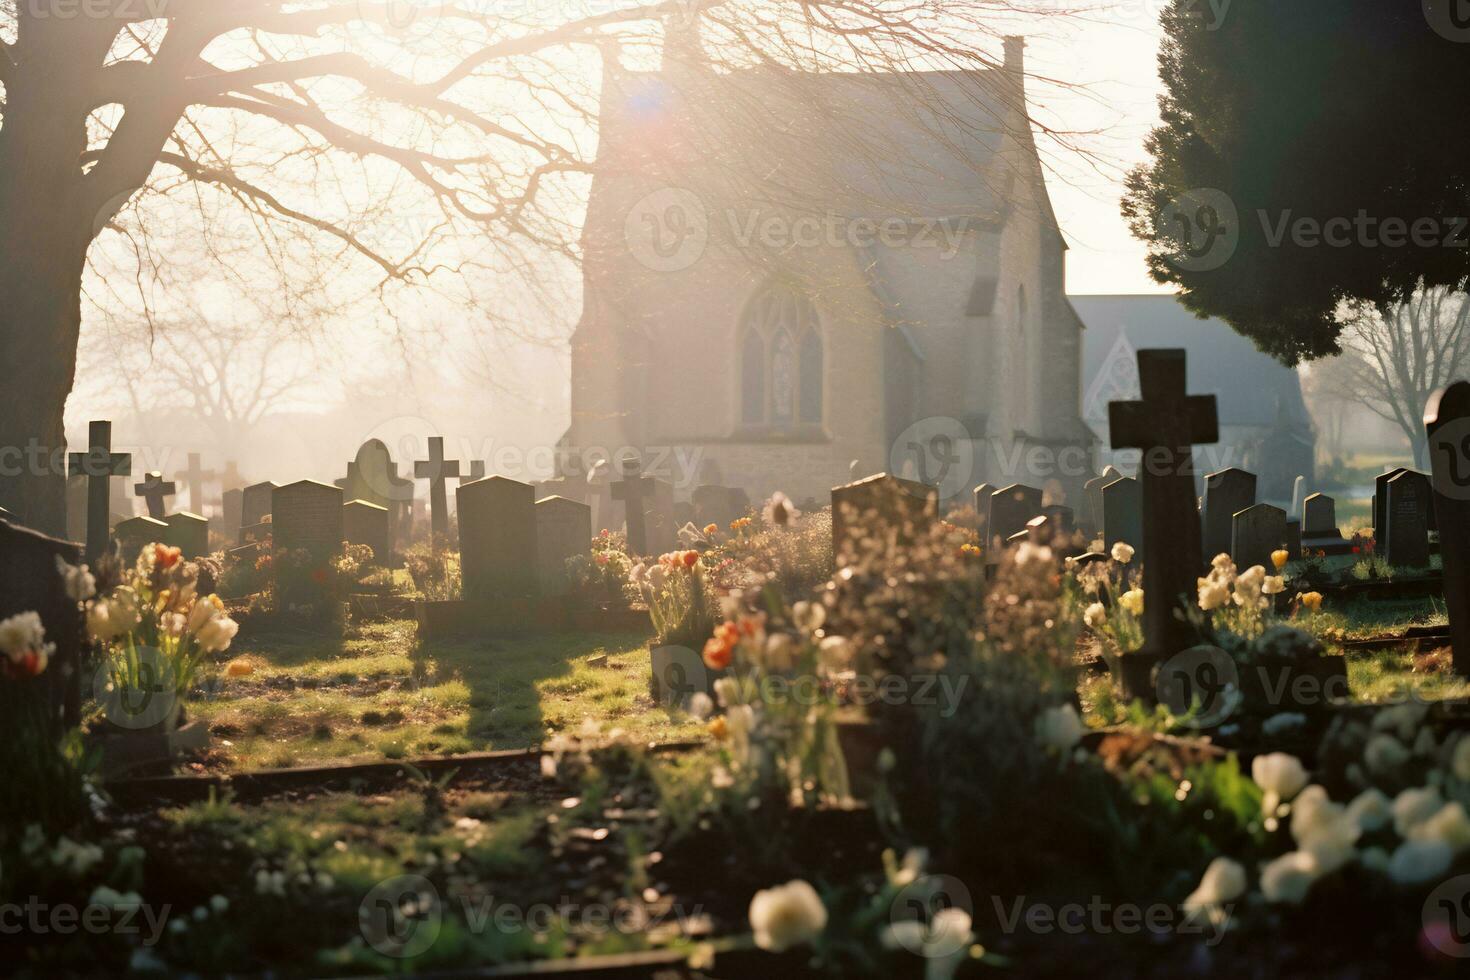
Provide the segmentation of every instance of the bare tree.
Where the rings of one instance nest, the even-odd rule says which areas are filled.
[[[1369,308],[1358,310],[1343,332],[1341,367],[1329,381],[1336,397],[1362,405],[1400,428],[1412,448],[1415,467],[1426,468],[1428,457],[1422,418],[1425,405],[1432,392],[1448,383],[1465,370],[1470,349],[1470,296],[1441,287],[1418,290],[1410,299],[1384,312]]]
[[[480,269],[534,279],[546,253],[577,257],[578,182],[593,170],[599,58],[656,59],[667,26],[698,20],[704,29],[701,53],[715,70],[763,65],[796,70],[886,71],[997,67],[976,43],[1022,8],[1006,0],[671,0],[591,5],[496,4],[479,11],[442,0],[0,0],[0,244],[0,361],[11,370],[6,412],[0,413],[0,447],[28,447],[56,461],[64,445],[61,414],[75,379],[83,274],[96,236],[110,227],[137,256],[140,270],[168,261],[148,246],[149,219],[174,221],[182,209],[249,227],[270,259],[290,272],[292,237],[302,232],[330,261],[373,269],[379,293]],[[61,529],[64,503],[55,465],[0,479],[0,502],[40,528]]]

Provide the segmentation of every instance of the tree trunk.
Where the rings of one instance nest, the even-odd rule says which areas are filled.
[[[43,62],[20,65],[21,76],[9,90],[0,137],[0,261],[0,363],[4,368],[3,406],[0,410],[0,503],[26,525],[50,534],[64,535],[66,451],[62,414],[74,381],[80,321],[80,286],[87,248],[94,234],[92,216],[84,213],[80,156],[85,147],[84,98],[56,65]]]

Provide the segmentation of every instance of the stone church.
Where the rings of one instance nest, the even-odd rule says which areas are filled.
[[[741,486],[755,501],[775,490],[825,501],[830,488],[848,481],[854,460],[860,474],[910,469],[903,456],[913,430],[960,432],[974,465],[967,484],[1029,482],[1073,500],[1095,456],[1095,438],[1080,420],[1081,323],[1065,296],[1065,245],[1050,204],[1025,107],[1021,38],[1007,39],[1004,63],[990,70],[876,74],[798,72],[769,66],[718,72],[702,62],[698,41],[669,35],[659,72],[629,72],[610,59],[604,68],[598,160],[584,228],[584,309],[572,342],[572,422],[560,446],[560,462],[634,447],[651,459],[697,460],[697,472],[664,474],[685,498],[698,482]],[[1072,462],[1065,473],[1053,464],[1064,449]]]

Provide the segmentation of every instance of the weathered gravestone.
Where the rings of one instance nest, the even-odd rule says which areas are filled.
[[[69,596],[55,560],[59,557],[73,566],[82,562],[80,545],[52,538],[6,520],[0,520],[0,621],[24,612],[38,613],[45,632],[45,641],[56,645],[45,671],[32,681],[37,696],[45,699],[47,721],[54,726],[53,736],[80,723],[81,649],[83,638],[83,619],[78,602]],[[0,719],[0,729],[18,722],[15,718]],[[0,737],[15,737],[13,732]],[[102,503],[106,503],[105,488]]]
[[[1097,533],[1103,528],[1103,502],[1102,491],[1105,486],[1122,477],[1122,473],[1114,466],[1110,465],[1103,470],[1102,474],[1086,481],[1083,486],[1083,497],[1082,508],[1079,518],[1081,526],[1089,533]]]
[[[536,576],[541,595],[565,595],[570,589],[566,562],[575,556],[589,554],[592,531],[590,507],[583,503],[558,496],[550,496],[535,502],[536,548]]]
[[[635,556],[650,555],[646,521],[647,498],[652,495],[654,480],[641,475],[641,460],[636,457],[631,457],[621,461],[622,480],[612,484],[612,499],[624,505],[629,553]]]
[[[1215,396],[1187,395],[1186,352],[1181,349],[1145,349],[1137,352],[1141,401],[1109,403],[1109,427],[1113,449],[1139,449],[1143,521],[1142,540],[1144,591],[1149,598],[1144,609],[1144,648],[1119,659],[1125,697],[1156,698],[1155,667],[1192,644],[1191,628],[1178,614],[1179,606],[1195,595],[1202,564],[1199,514],[1196,503],[1192,454],[1194,445],[1215,443],[1219,436]]]
[[[351,545],[365,545],[373,550],[373,564],[382,565],[386,564],[391,553],[390,539],[390,511],[388,507],[360,499],[352,499],[342,507],[344,540]]]
[[[1443,589],[1450,627],[1453,665],[1455,673],[1462,677],[1470,676],[1470,382],[1460,380],[1435,392],[1427,402],[1424,418],[1433,477],[1431,483],[1433,506],[1439,530],[1444,582]]]
[[[176,494],[176,484],[171,481],[164,481],[160,471],[149,471],[142,482],[134,486],[135,495],[145,499],[149,517],[162,520],[166,513],[166,499]]]
[[[458,479],[460,475],[460,464],[458,460],[446,460],[443,454],[443,437],[428,438],[429,459],[415,462],[415,478],[430,481],[430,510],[431,534],[435,539],[447,536],[449,528],[447,497],[445,482],[448,478]]]
[[[1042,508],[1042,490],[1021,484],[1014,484],[997,490],[992,494],[987,529],[988,538],[993,552],[997,542],[1005,542],[1017,533],[1026,530],[1027,522],[1040,513]]]
[[[1343,538],[1336,521],[1334,498],[1319,492],[1308,495],[1304,500],[1301,533],[1302,548],[1308,552],[1322,551],[1329,555],[1339,555],[1352,553],[1352,542]]]
[[[1125,543],[1134,548],[1137,556],[1141,556],[1143,551],[1143,534],[1142,491],[1138,480],[1130,477],[1119,477],[1103,487],[1101,492],[1103,520],[1101,534],[1105,551],[1109,551],[1118,543]]]
[[[1229,468],[1206,476],[1204,480],[1204,493],[1201,511],[1202,535],[1202,554],[1205,561],[1211,561],[1217,555],[1232,552],[1233,516],[1256,503],[1257,475],[1238,468]]]
[[[321,604],[329,598],[330,562],[341,553],[343,539],[343,504],[341,488],[312,480],[302,480],[276,489],[272,495],[271,512],[271,532],[273,540],[273,559],[278,599],[283,607],[312,606],[319,612],[325,611]]]
[[[1389,565],[1419,568],[1428,566],[1430,554],[1429,540],[1432,487],[1428,476],[1411,470],[1404,470],[1387,481],[1385,517],[1386,528],[1379,538],[1384,541],[1382,552]]]
[[[1408,471],[1406,467],[1396,467],[1387,469],[1381,474],[1375,478],[1375,490],[1372,500],[1372,511],[1374,526],[1374,535],[1377,545],[1377,550],[1381,553],[1386,543],[1385,537],[1387,522],[1386,512],[1387,498],[1387,484],[1389,480],[1401,473]]]
[[[167,526],[162,540],[165,544],[179,548],[184,558],[194,558],[209,554],[208,527],[207,519],[195,513],[184,511],[167,516],[163,521]]]
[[[1274,575],[1274,568],[1271,558],[1271,553],[1287,544],[1286,512],[1280,508],[1264,503],[1250,506],[1235,514],[1232,521],[1232,539],[1229,553],[1238,570],[1244,570],[1252,566],[1261,565]]]
[[[393,549],[398,543],[402,525],[408,521],[414,496],[414,482],[401,476],[386,443],[372,438],[361,445],[353,461],[348,464],[347,477],[337,484],[343,487],[345,501],[360,500],[384,507],[388,512],[388,550],[376,557],[382,563],[387,563]]]
[[[242,524],[243,510],[243,490],[239,488],[231,488],[222,492],[222,532],[227,542],[237,542]]]
[[[938,514],[938,489],[887,474],[878,474],[831,490],[834,561],[840,566],[844,560],[844,552],[851,550],[856,542],[864,538],[884,540],[891,536],[898,547],[912,544],[926,535]]]
[[[977,540],[983,544],[989,540],[988,532],[991,497],[998,488],[987,482],[983,482],[973,489],[973,504],[977,517]]]
[[[164,521],[144,516],[123,519],[112,528],[112,536],[116,542],[120,559],[125,566],[131,565],[137,559],[143,548],[152,543],[165,543],[168,527]]]
[[[92,421],[89,425],[88,451],[70,454],[68,471],[72,476],[85,477],[87,482],[86,557],[88,562],[94,562],[107,551],[110,535],[109,505],[111,498],[109,487],[112,477],[131,475],[131,455],[111,452],[111,421]]]
[[[715,485],[703,485],[693,490],[692,499],[694,510],[693,520],[701,528],[714,523],[721,531],[728,531],[732,522],[746,515],[750,508],[750,502],[745,490],[741,488]]]
[[[1286,523],[1286,534],[1284,546],[1288,553],[1288,561],[1298,561],[1302,556],[1301,520],[1297,519],[1289,519]]]
[[[463,590],[466,600],[483,601],[532,596],[536,585],[537,527],[533,486],[495,476],[459,485],[456,497],[458,514]]]
[[[245,487],[242,493],[242,506],[241,529],[261,524],[272,511],[273,495],[279,487],[275,482],[264,482]]]

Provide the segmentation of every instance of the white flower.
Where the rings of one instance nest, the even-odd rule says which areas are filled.
[[[1023,566],[1034,561],[1045,564],[1051,563],[1054,559],[1053,552],[1049,546],[1036,545],[1029,541],[1024,541],[1017,548],[1014,561],[1017,566]]]
[[[740,703],[740,691],[738,681],[733,677],[723,677],[716,680],[713,685],[717,702],[722,707],[728,708]]]
[[[714,704],[709,695],[702,691],[698,691],[691,696],[689,702],[689,714],[699,720],[704,720],[713,712]]]
[[[142,903],[142,897],[135,892],[125,892],[121,893],[107,886],[103,885],[94,889],[89,898],[89,905],[100,906],[116,910],[121,910],[140,907]]]
[[[1297,757],[1284,753],[1272,753],[1258,756],[1252,761],[1252,778],[1263,791],[1263,810],[1268,816],[1273,815],[1280,804],[1291,799],[1307,785],[1308,775]]]
[[[1410,828],[1408,836],[1410,840],[1436,840],[1447,844],[1456,855],[1470,848],[1470,819],[1461,803],[1456,800],[1445,804],[1433,815]]]
[[[55,559],[58,572],[64,580],[66,593],[73,601],[83,602],[96,595],[95,579],[86,565],[74,566],[67,563],[60,555],[56,555]]]
[[[1260,879],[1261,892],[1267,901],[1274,904],[1300,904],[1318,875],[1315,860],[1308,852],[1293,851],[1275,859],[1262,868]]]
[[[1044,747],[1055,749],[1064,754],[1078,743],[1087,730],[1071,703],[1043,711],[1037,716],[1034,726],[1036,740]]]
[[[1135,554],[1135,549],[1131,546],[1124,542],[1120,541],[1114,544],[1111,550],[1111,558],[1115,561],[1121,564],[1126,564],[1130,562]]]
[[[1263,581],[1261,588],[1262,593],[1266,595],[1275,595],[1284,592],[1285,588],[1284,578],[1281,576],[1266,576]]]
[[[44,644],[44,628],[38,613],[31,611],[20,613],[0,621],[0,652],[10,657],[14,658],[29,650],[38,649]]]
[[[924,848],[910,848],[905,854],[901,864],[896,861],[896,857],[892,849],[885,850],[883,857],[888,879],[892,886],[902,888],[914,882],[924,872],[929,857],[928,850]]]
[[[1392,820],[1391,801],[1382,792],[1375,788],[1369,788],[1361,793],[1347,805],[1347,815],[1354,820],[1363,832],[1372,832],[1378,830],[1385,826]]]
[[[257,894],[284,896],[285,890],[286,874],[282,871],[271,871],[264,868],[256,872],[255,881]]]
[[[821,603],[815,602],[802,601],[794,604],[792,608],[793,623],[800,630],[806,633],[813,633],[824,624],[826,616],[826,609]]]
[[[1209,579],[1199,579],[1198,604],[1203,611],[1212,611],[1223,606],[1229,601],[1230,593],[1228,586],[1224,583]]]
[[[1364,761],[1370,773],[1379,777],[1393,777],[1410,761],[1411,753],[1394,735],[1380,733],[1371,737],[1364,751]]]
[[[198,633],[196,638],[201,649],[209,653],[222,652],[228,648],[238,631],[238,623],[226,616],[221,615],[209,621]]]
[[[1197,888],[1184,901],[1183,906],[1186,910],[1191,911],[1222,905],[1240,897],[1246,891],[1247,881],[1245,869],[1237,862],[1222,856],[1214,859],[1206,869]]]
[[[1395,830],[1401,838],[1408,838],[1413,828],[1439,811],[1443,801],[1438,790],[1434,786],[1417,789],[1407,789],[1401,792],[1391,805]]]
[[[793,522],[802,514],[782,492],[776,491],[765,503],[762,509],[762,519],[764,523],[778,527],[784,527]]]
[[[1416,840],[1405,842],[1398,847],[1389,860],[1387,870],[1388,877],[1397,884],[1412,885],[1421,884],[1442,876],[1449,868],[1453,859],[1453,853],[1449,845],[1440,840]]]
[[[814,888],[806,881],[798,879],[777,887],[760,891],[752,898],[748,915],[757,947],[773,952],[780,952],[810,940],[822,932],[827,922],[827,911]]]
[[[1304,714],[1293,712],[1279,712],[1266,719],[1261,726],[1263,734],[1270,736],[1276,736],[1289,730],[1303,726],[1307,720]]]
[[[1107,619],[1106,609],[1100,601],[1089,605],[1084,614],[1084,620],[1087,626],[1093,629],[1100,629],[1106,625]]]
[[[558,764],[555,756],[548,754],[543,754],[540,758],[540,773],[543,779],[552,779],[556,777],[558,768]]]
[[[82,877],[104,857],[103,849],[97,844],[80,844],[63,835],[57,842],[52,851],[51,858],[53,864],[66,869],[75,877]]]
[[[854,657],[854,648],[851,642],[843,636],[827,636],[820,642],[818,655],[822,666],[830,672],[835,672],[843,670],[850,666]]]
[[[775,632],[768,635],[765,646],[763,665],[768,671],[777,672],[783,672],[791,669],[794,663],[795,653],[795,645],[791,637],[786,633]]]
[[[1300,849],[1312,855],[1317,873],[1326,874],[1336,870],[1351,860],[1354,854],[1354,846],[1362,830],[1342,805],[1330,801],[1324,788],[1315,784],[1301,791],[1292,804],[1291,832]]]

